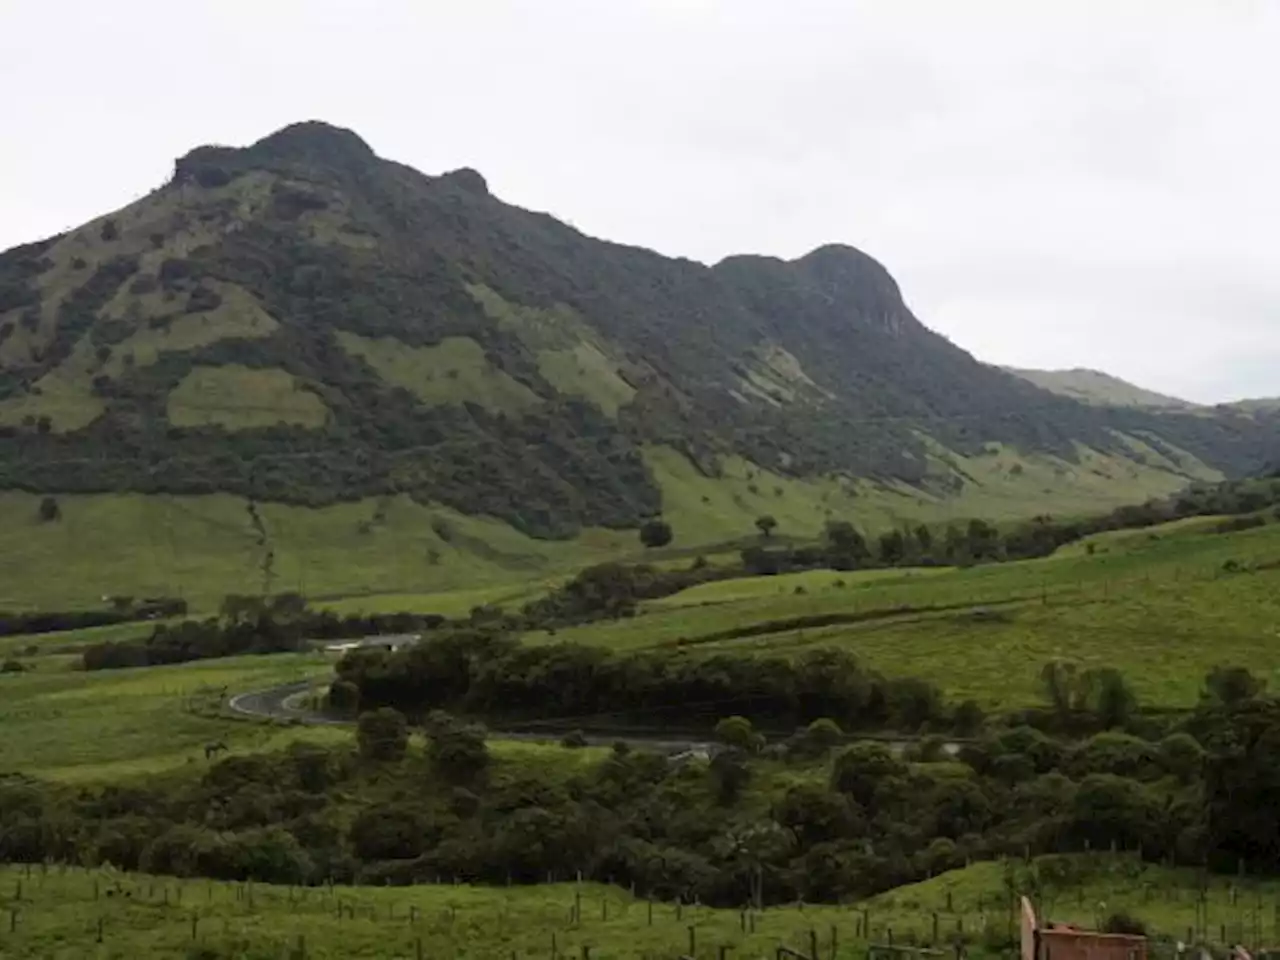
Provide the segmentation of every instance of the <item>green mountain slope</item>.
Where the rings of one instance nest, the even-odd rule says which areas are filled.
[[[1181,410],[1195,409],[1197,404],[1148,390],[1103,372],[1082,368],[1059,370],[1035,370],[1008,367],[1007,371],[1048,391],[1089,403],[1101,405]]]
[[[1072,476],[1119,477],[1103,499],[1140,499],[1198,477],[1241,474],[1277,458],[1276,417],[1218,412],[1210,416],[1086,406],[986,366],[917,322],[884,268],[855,249],[830,245],[793,262],[738,256],[710,267],[588,237],[551,218],[496,200],[474,170],[431,177],[378,157],[353,133],[313,122],[291,126],[245,149],[203,147],[178,160],[172,180],[132,206],[62,235],[0,256],[0,488],[59,493],[218,494],[311,507],[393,496],[501,520],[534,537],[567,537],[589,528],[624,528],[674,505],[652,451],[674,451],[708,482],[738,468],[812,490],[828,484],[930,505],[1018,485],[1029,514],[1055,489],[1074,490]],[[743,516],[763,509],[734,493]]]

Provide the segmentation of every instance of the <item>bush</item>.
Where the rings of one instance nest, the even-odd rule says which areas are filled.
[[[38,514],[40,521],[45,523],[54,522],[60,519],[61,515],[60,506],[56,498],[51,496],[47,496],[42,499],[38,509]]]
[[[19,661],[15,659],[9,658],[4,661],[0,666],[0,673],[9,674],[21,673],[26,671],[27,667]]]
[[[568,748],[582,748],[587,746],[588,744],[585,734],[580,730],[575,730],[566,734],[560,741],[561,746]]]
[[[640,528],[639,534],[641,543],[648,548],[658,548],[668,545],[673,540],[673,531],[669,523],[659,519],[653,519],[644,523]]]
[[[1123,912],[1117,912],[1107,917],[1102,926],[1102,932],[1110,934],[1117,934],[1139,936],[1147,936],[1147,925],[1139,919]]]

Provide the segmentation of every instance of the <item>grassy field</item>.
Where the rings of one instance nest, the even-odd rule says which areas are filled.
[[[1210,532],[1207,522],[1184,522],[1139,533],[1108,534],[1068,548],[1050,559],[960,569],[881,571],[847,574],[824,571],[708,584],[647,605],[639,617],[559,631],[555,639],[597,644],[620,650],[688,650],[699,656],[730,651],[777,655],[827,646],[847,648],[886,674],[918,676],[933,681],[954,697],[973,697],[990,707],[1022,707],[1040,699],[1038,674],[1046,662],[1061,657],[1088,667],[1112,666],[1123,670],[1145,704],[1184,707],[1195,702],[1204,674],[1217,663],[1238,664],[1280,684],[1280,637],[1273,615],[1280,578],[1280,526],[1225,535]],[[825,615],[844,622],[802,627],[785,621]],[[745,628],[750,636],[725,636]]]
[[[332,671],[332,660],[320,655],[287,654],[206,661],[173,666],[87,673],[66,669],[70,664],[54,659],[61,668],[0,676],[0,720],[6,735],[0,739],[0,771],[18,770],[30,775],[63,780],[107,780],[172,770],[204,759],[203,746],[210,741],[223,740],[235,751],[279,749],[294,739],[350,739],[350,731],[326,728],[288,728],[197,715],[186,709],[187,700],[213,700],[224,686],[232,693],[268,687],[310,677],[325,677]]]
[[[347,601],[346,609],[387,610],[385,597],[398,594],[418,612],[469,610],[478,597],[517,595],[581,566],[638,551],[635,535],[628,532],[589,530],[573,541],[540,541],[526,537],[505,524],[399,498],[336,505],[319,510],[264,503],[258,508],[266,537],[257,531],[243,499],[229,496],[181,497],[125,495],[62,496],[60,521],[42,524],[38,518],[39,496],[16,492],[0,493],[0,609],[98,608],[104,595],[181,595],[196,613],[214,612],[227,593],[298,590],[319,601]],[[274,554],[269,581],[263,570],[267,550]]]
[[[1214,942],[1275,942],[1275,908],[1280,889],[1275,883],[1252,885],[1215,878],[1206,895],[1208,922],[1197,926],[1195,874],[1145,866],[1126,858],[1108,856],[1035,861],[1029,865],[978,864],[850,906],[781,906],[750,913],[643,901],[616,889],[589,883],[496,889],[447,884],[397,888],[293,888],[181,880],[76,868],[0,867],[0,908],[8,913],[0,933],[0,957],[85,958],[231,957],[284,958],[478,958],[589,957],[599,960],[675,960],[680,956],[773,957],[779,944],[808,952],[814,942],[822,959],[865,958],[868,943],[937,944],[945,949],[959,936],[969,942],[972,955],[989,954],[1011,935],[1010,888],[1033,897],[1044,917],[1094,927],[1106,915],[1122,911],[1145,921],[1152,936]],[[1065,870],[1081,876],[1061,887],[1045,882],[1044,874]]]

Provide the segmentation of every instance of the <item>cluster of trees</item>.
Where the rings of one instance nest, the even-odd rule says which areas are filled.
[[[148,636],[134,640],[110,641],[90,645],[81,653],[85,670],[97,670],[168,664],[241,655],[284,652],[302,650],[312,641],[362,637],[433,630],[445,623],[443,616],[403,614],[339,616],[330,611],[312,611],[298,594],[282,594],[274,597],[228,596],[222,604],[220,616],[200,621],[191,620],[173,624],[158,624]]]
[[[528,646],[507,635],[481,629],[450,630],[402,651],[355,650],[338,662],[330,702],[348,709],[392,707],[416,717],[438,708],[504,721],[520,721],[565,729],[583,725],[709,728],[726,711],[745,714],[773,730],[829,716],[848,729],[973,730],[982,723],[982,711],[972,702],[948,705],[934,686],[914,678],[888,679],[866,669],[846,652],[831,650],[809,652],[797,658],[730,656],[692,657],[678,653],[619,655],[600,648],[566,643]]]
[[[1196,711],[1173,728],[1145,738],[1118,729],[1067,742],[1026,726],[994,728],[950,758],[941,739],[922,740],[903,753],[869,742],[848,743],[838,723],[819,718],[780,743],[766,744],[746,719],[729,717],[717,727],[725,746],[709,761],[679,760],[620,744],[596,762],[574,762],[571,773],[547,763],[501,769],[489,754],[481,728],[436,711],[416,727],[400,712],[386,707],[363,713],[350,748],[297,744],[281,754],[234,756],[210,766],[202,776],[116,786],[51,784],[14,776],[0,778],[0,859],[20,862],[67,861],[181,875],[291,883],[406,883],[444,878],[493,883],[533,883],[577,874],[636,886],[641,893],[719,905],[834,900],[874,893],[985,857],[1123,848],[1151,859],[1227,870],[1280,870],[1280,783],[1274,745],[1280,742],[1280,703],[1241,688],[1238,671],[1219,675]]]
[[[130,598],[123,598],[127,603],[113,602],[111,609],[32,612],[17,613],[0,611],[0,636],[49,633],[110,625],[134,621],[183,616],[187,611],[186,601],[180,598],[158,597],[135,602]]]
[[[515,626],[525,629],[547,629],[569,624],[609,618],[616,619],[635,615],[640,602],[672,595],[699,584],[738,575],[739,571],[696,563],[688,569],[661,569],[642,564],[607,563],[586,568],[565,584],[544,597],[524,605]]]

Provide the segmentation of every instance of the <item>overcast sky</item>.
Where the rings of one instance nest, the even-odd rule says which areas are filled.
[[[553,213],[591,234],[710,262],[739,251],[794,257],[828,241],[854,244],[887,264],[920,319],[985,360],[1029,367],[1098,367],[1152,388],[1204,402],[1280,393],[1280,122],[1280,0],[1006,0],[385,0],[154,0],[0,0],[0,130],[0,248],[63,230],[130,201],[168,177],[173,158],[202,143],[246,144],[293,120],[322,119],[355,129],[381,154],[432,173],[473,165],[504,200]]]

